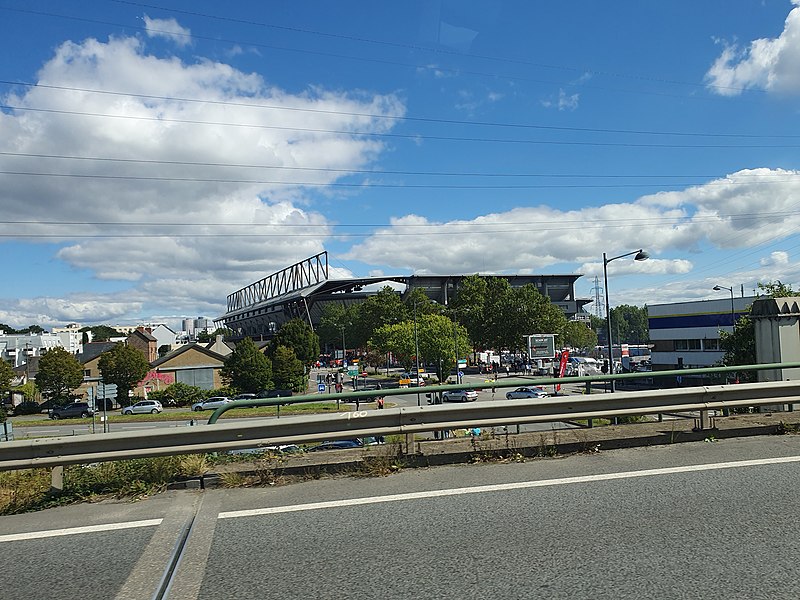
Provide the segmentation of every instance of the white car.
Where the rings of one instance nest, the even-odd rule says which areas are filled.
[[[228,403],[232,402],[231,398],[225,397],[211,397],[203,401],[195,403],[192,407],[192,410],[197,412],[205,410],[211,410],[216,409]]]
[[[532,386],[528,387],[521,387],[507,393],[506,394],[506,399],[519,399],[540,398],[544,398],[549,396],[548,392],[543,388],[539,386]]]
[[[162,404],[158,401],[154,400],[143,400],[122,409],[122,415],[145,414],[154,414],[161,413],[163,410]]]
[[[477,392],[474,390],[454,390],[442,392],[442,400],[445,402],[461,402],[476,401],[478,396]]]

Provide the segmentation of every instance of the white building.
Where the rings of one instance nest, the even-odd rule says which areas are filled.
[[[721,362],[724,354],[719,345],[720,331],[732,332],[734,321],[744,314],[756,298],[752,297],[733,297],[733,305],[730,298],[663,304],[648,305],[649,335],[652,346],[651,359],[653,371],[686,368],[696,368],[709,367]]]
[[[27,363],[28,359],[32,357],[39,357],[45,352],[53,348],[60,347],[68,348],[62,343],[61,334],[46,333],[40,334],[10,334],[8,335],[0,333],[0,359],[6,361],[13,367],[17,367]]]

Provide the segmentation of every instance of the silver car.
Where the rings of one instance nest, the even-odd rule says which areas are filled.
[[[442,400],[445,402],[461,402],[476,401],[478,396],[477,392],[474,390],[455,390],[449,391],[442,392]]]
[[[532,386],[528,387],[521,387],[507,393],[506,394],[506,399],[519,399],[540,398],[544,398],[549,396],[548,392],[543,387],[537,386]]]
[[[213,410],[233,401],[227,397],[211,397],[203,401],[195,403],[192,407],[193,412],[194,411]]]
[[[145,414],[154,414],[161,413],[163,410],[162,404],[158,401],[154,400],[143,400],[122,409],[122,415]]]

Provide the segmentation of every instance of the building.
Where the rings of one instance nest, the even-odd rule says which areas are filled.
[[[18,367],[25,364],[31,357],[39,357],[50,349],[58,347],[66,348],[62,340],[61,334],[46,333],[38,334],[7,334],[0,333],[0,358],[8,363],[13,367]],[[70,343],[69,350],[73,354],[78,352],[80,347],[74,348]]]
[[[747,312],[756,297],[739,297],[732,300],[728,298],[677,303],[648,305],[649,336],[652,345],[651,362],[653,371],[686,368],[697,368],[708,367],[721,363],[724,354],[719,345],[720,331],[732,332],[735,320]]]
[[[143,353],[148,363],[153,363],[158,357],[158,343],[157,339],[142,327],[139,327],[128,336],[125,343],[129,346],[135,348]]]
[[[404,296],[420,288],[430,299],[447,306],[455,296],[462,281],[468,275],[435,275],[381,276],[332,280],[329,276],[326,251],[286,268],[229,295],[227,299],[227,312],[214,320],[218,325],[236,332],[234,338],[248,336],[254,339],[269,339],[284,323],[293,318],[306,319],[312,327],[316,328],[327,304],[336,303],[348,305],[362,302],[370,295],[387,285],[401,289]],[[584,312],[583,307],[592,300],[575,298],[574,285],[580,274],[558,275],[486,275],[507,280],[513,288],[530,284],[562,310],[569,319]]]
[[[145,396],[150,391],[161,390],[174,383],[181,383],[207,390],[215,389],[222,387],[221,370],[224,365],[224,356],[210,350],[199,344],[194,343],[184,345],[153,362],[149,373],[136,388],[137,395]]]

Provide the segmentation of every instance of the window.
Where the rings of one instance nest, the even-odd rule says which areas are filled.
[[[719,339],[703,339],[703,346],[705,351],[720,351],[719,343]]]
[[[687,340],[675,340],[675,351],[696,351],[701,350],[701,340],[697,339],[691,339]]]

